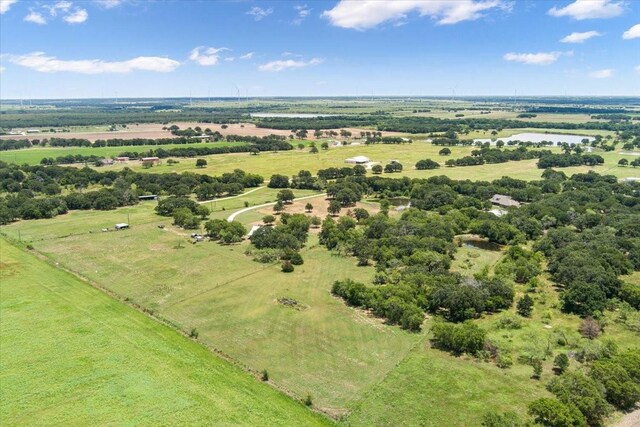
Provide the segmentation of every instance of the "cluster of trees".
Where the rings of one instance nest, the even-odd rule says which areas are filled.
[[[538,168],[545,169],[559,167],[582,166],[582,165],[593,166],[604,164],[604,159],[602,156],[595,154],[545,154],[539,158],[537,165]]]
[[[626,411],[634,408],[640,397],[640,354],[635,350],[628,351],[595,361],[590,367],[586,374],[579,371],[568,371],[550,381],[546,388],[554,395],[554,398],[541,398],[536,400],[529,405],[529,413],[535,422],[545,426],[570,426],[581,427],[602,425],[606,416],[610,414],[613,408]]]
[[[304,262],[299,252],[306,242],[308,237],[308,232],[312,222],[311,218],[304,214],[294,214],[282,213],[280,216],[280,222],[274,226],[265,226],[258,229],[251,235],[250,239],[253,246],[259,251],[254,254],[254,259],[268,262],[279,260],[283,262],[283,272],[289,272],[293,271],[295,265],[300,265]],[[270,225],[276,218],[264,218]],[[262,257],[266,253],[267,257]]]
[[[567,178],[562,172],[546,170],[541,181],[527,182],[506,177],[492,182],[455,181],[443,176],[426,179],[393,179],[378,177],[346,177],[335,182],[343,186],[356,183],[361,194],[375,194],[385,202],[385,198],[409,197],[412,208],[406,209],[398,219],[389,219],[385,212],[357,220],[347,217],[324,220],[319,241],[329,249],[357,258],[359,266],[375,261],[377,272],[374,288],[350,284],[337,286],[337,292],[351,304],[362,304],[385,317],[385,300],[396,297],[409,307],[439,313],[450,320],[459,321],[475,317],[486,311],[498,311],[513,303],[512,282],[531,283],[541,271],[543,255],[547,257],[552,278],[564,287],[562,301],[565,310],[583,315],[600,313],[611,298],[622,299],[632,306],[637,306],[640,294],[632,285],[623,286],[619,276],[639,269],[640,226],[636,212],[640,202],[637,184],[621,184],[614,177],[598,175],[592,172]],[[448,266],[455,251],[454,236],[462,233],[476,233],[496,243],[514,245],[537,239],[533,251],[516,246],[509,249],[504,258],[496,267],[496,278],[464,279],[448,273]],[[506,194],[529,203],[498,217],[486,211],[489,207],[488,199],[495,193]],[[359,302],[350,301],[348,293],[354,289],[365,293],[354,298]],[[525,316],[533,304],[519,301]],[[394,313],[393,321],[402,324],[402,317]]]
[[[243,224],[237,221],[231,221],[231,222],[221,219],[212,219],[214,220],[207,221],[204,226],[208,237],[213,240],[217,240],[225,244],[236,243],[242,241],[243,237],[246,235],[247,231]]]
[[[525,160],[540,158],[548,156],[555,156],[548,150],[528,150],[523,146],[513,150],[485,147],[472,151],[472,156],[467,156],[457,159],[450,159],[445,162],[445,165],[450,167],[455,166],[472,166],[481,165],[487,163],[491,164]]]
[[[136,173],[127,168],[120,171],[100,172],[90,168],[75,168],[55,166],[35,166],[8,164],[0,161],[0,190],[7,194],[0,198],[0,223],[5,224],[18,219],[49,218],[76,209],[95,209],[106,210],[137,203],[139,196],[152,194],[184,197],[195,193],[199,198],[204,200],[226,194],[236,194],[242,192],[244,188],[260,186],[264,178],[237,169],[232,173],[226,173],[218,177],[190,173],[178,174],[158,174]],[[88,187],[103,187],[92,191],[85,191]],[[64,188],[70,191],[64,196],[60,196]]]
[[[414,142],[411,139],[399,137],[393,137],[385,136],[387,137],[377,136],[370,137],[366,137],[365,144],[369,145],[374,144],[401,144],[410,143]]]
[[[415,168],[418,170],[425,170],[436,169],[440,167],[440,164],[430,159],[424,159],[426,160],[421,160],[416,163]]]

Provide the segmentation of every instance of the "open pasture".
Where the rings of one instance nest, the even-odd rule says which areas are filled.
[[[0,360],[2,391],[0,402],[0,425],[156,425],[160,422],[175,425],[331,425],[329,421],[224,360],[173,330],[124,305],[76,278],[13,246],[7,240],[0,240],[1,280]]]
[[[401,173],[386,174],[382,176],[393,177],[427,178],[438,175],[446,175],[454,179],[491,180],[507,176],[520,179],[531,180],[540,179],[543,170],[536,168],[537,159],[497,164],[449,168],[444,166],[446,159],[468,156],[477,147],[450,147],[452,152],[451,156],[441,156],[437,153],[443,148],[424,141],[416,140],[412,144],[392,145],[351,145],[320,150],[317,154],[310,153],[309,149],[274,152],[263,152],[258,155],[252,155],[248,153],[236,153],[204,156],[208,163],[206,168],[195,168],[196,158],[179,158],[180,163],[171,165],[166,163],[147,169],[133,162],[127,166],[133,169],[151,173],[190,172],[217,175],[239,169],[261,175],[267,179],[274,174],[295,175],[301,170],[307,170],[314,174],[321,168],[353,166],[344,162],[347,158],[361,155],[369,157],[373,162],[378,162],[384,166],[392,160],[398,160],[405,167]],[[634,159],[632,155],[622,155],[616,152],[598,152],[605,160],[605,165],[590,168],[586,166],[561,168],[566,174],[583,173],[593,170],[599,173],[616,175],[621,178],[636,176],[640,173],[636,168],[616,166],[620,158]],[[432,159],[442,165],[439,169],[429,170],[415,170],[415,163],[423,159]],[[104,171],[121,169],[124,165],[113,165],[100,168]],[[554,152],[561,153],[560,148],[548,148]]]

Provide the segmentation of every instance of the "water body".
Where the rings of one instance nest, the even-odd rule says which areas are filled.
[[[325,114],[303,113],[252,113],[250,116],[260,118],[308,118],[327,117],[331,117],[336,115],[330,114]]]
[[[562,134],[532,133],[519,133],[506,138],[486,139],[475,139],[474,142],[484,143],[488,142],[494,146],[498,139],[507,143],[510,141],[517,141],[537,143],[544,141],[552,142],[554,146],[560,145],[566,143],[571,145],[582,144],[582,140],[586,138],[590,141],[594,140],[596,138],[579,135]]]
[[[483,240],[476,238],[462,238],[462,247],[472,247],[485,250],[494,251],[500,251],[501,247],[500,245],[489,241]]]

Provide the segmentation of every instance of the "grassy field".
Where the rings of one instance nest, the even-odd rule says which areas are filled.
[[[118,147],[56,147],[34,148],[15,150],[0,151],[0,160],[13,163],[34,165],[40,163],[41,159],[51,157],[55,158],[59,156],[74,155],[112,157],[127,151],[136,152],[143,152],[148,150],[161,148],[165,149],[195,147],[214,147],[237,145],[243,145],[241,143],[214,142],[216,143],[202,143],[180,144],[128,146]],[[133,161],[123,166],[139,165],[137,161]],[[195,168],[195,159],[193,164]]]
[[[454,179],[491,180],[507,176],[529,180],[539,179],[543,171],[536,167],[537,160],[530,160],[477,166],[448,168],[443,166],[434,170],[417,170],[413,167],[417,161],[423,159],[432,159],[442,164],[449,158],[460,158],[471,154],[475,147],[451,147],[452,155],[445,157],[438,155],[440,148],[425,142],[416,141],[412,144],[396,145],[353,145],[341,147],[333,147],[328,150],[313,154],[306,149],[277,152],[264,152],[256,156],[245,153],[206,156],[208,167],[200,169],[195,166],[196,158],[181,158],[179,164],[173,165],[165,164],[146,169],[136,163],[103,167],[99,170],[118,170],[126,166],[138,171],[144,171],[150,173],[190,172],[217,175],[239,168],[249,172],[261,175],[267,179],[274,174],[295,175],[301,170],[309,170],[314,174],[320,169],[346,166],[345,159],[354,156],[363,155],[384,165],[392,160],[396,160],[403,164],[405,170],[401,173],[383,175],[391,177],[408,176],[412,178],[419,178],[440,175],[447,175]],[[605,164],[593,168],[585,166],[565,168],[561,169],[569,175],[594,170],[600,173],[612,174],[621,178],[640,175],[639,170],[629,167],[618,167],[617,163],[620,158],[634,159],[632,155],[622,155],[615,152],[596,152],[605,158]],[[553,148],[552,151],[560,152],[559,148]]]
[[[150,203],[107,213],[76,212],[50,220],[22,222],[2,228],[3,232],[26,241],[63,266],[77,272],[122,296],[153,310],[187,330],[197,327],[201,341],[224,352],[249,367],[257,370],[268,369],[274,382],[303,398],[309,392],[319,407],[331,413],[340,414],[366,389],[382,379],[404,356],[416,340],[417,336],[389,326],[349,308],[331,296],[329,291],[333,281],[347,277],[370,282],[374,268],[357,268],[354,260],[337,257],[317,246],[314,235],[304,253],[305,264],[291,274],[280,273],[279,265],[259,264],[243,254],[247,244],[222,246],[215,243],[189,244],[182,230],[174,229],[166,218],[156,217]],[[132,229],[122,232],[100,232],[101,227],[110,226],[121,217],[129,217]],[[279,297],[294,298],[307,308],[299,311],[276,303]],[[163,231],[156,227],[160,223],[168,225]],[[127,254],[125,263],[122,254]]]
[[[506,330],[498,328],[498,320],[504,313],[484,317],[477,322],[489,331],[489,338],[514,354],[514,367],[503,370],[490,363],[452,356],[429,347],[429,319],[423,334],[413,334],[388,325],[360,310],[349,308],[329,294],[332,281],[348,278],[369,283],[374,275],[373,267],[357,267],[354,259],[337,256],[317,245],[317,237],[312,233],[303,254],[305,263],[290,274],[281,273],[279,265],[259,264],[244,254],[247,243],[225,246],[210,242],[191,245],[186,238],[189,232],[170,226],[170,219],[154,215],[155,201],[107,212],[77,211],[48,220],[24,221],[1,227],[0,232],[29,244],[58,265],[78,273],[132,303],[140,305],[184,331],[196,328],[201,342],[210,348],[224,353],[247,369],[258,371],[267,369],[273,383],[300,398],[310,394],[317,408],[353,426],[396,425],[399,418],[406,425],[477,425],[485,412],[511,410],[524,413],[530,400],[547,395],[544,386],[551,377],[551,357],[545,361],[542,381],[531,380],[531,367],[515,360],[518,354],[541,350],[559,331],[577,341],[579,318],[559,313],[557,292],[546,279],[534,295],[536,306],[532,318],[519,330]],[[451,269],[470,276],[485,265],[494,266],[503,253],[470,247],[461,247]],[[275,190],[262,188],[244,196],[217,202],[213,217],[225,218],[235,209],[243,207],[245,200],[254,205],[273,200]],[[603,337],[613,339],[622,349],[635,344],[638,339],[621,325],[611,323]],[[118,232],[100,232],[123,220],[132,224],[132,229]],[[247,224],[260,218],[259,210],[240,215],[239,220]],[[283,305],[277,300],[283,296],[300,302],[299,310]],[[552,342],[553,354],[567,349]],[[524,287],[517,287],[518,296],[524,292]]]
[[[234,366],[169,328],[126,306],[64,272],[11,245],[5,240],[0,240],[1,315],[0,328],[0,382],[3,388],[0,403],[0,425],[319,425],[331,424],[327,420]]]

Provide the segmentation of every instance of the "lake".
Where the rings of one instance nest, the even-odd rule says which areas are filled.
[[[594,138],[580,135],[563,134],[531,133],[519,133],[506,138],[486,139],[474,139],[474,142],[478,142],[482,143],[489,142],[494,146],[498,139],[507,143],[510,141],[518,141],[538,143],[544,141],[552,141],[554,146],[566,143],[571,145],[582,144],[582,140],[586,138],[590,141],[594,140]]]

